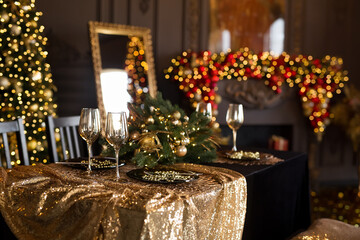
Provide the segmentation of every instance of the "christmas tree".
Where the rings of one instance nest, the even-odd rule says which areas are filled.
[[[145,50],[143,41],[138,37],[133,36],[129,37],[128,48],[127,46],[128,51],[127,58],[125,63],[126,65],[125,69],[127,72],[130,79],[132,79],[128,90],[135,104],[140,104],[143,102],[145,95],[148,91],[147,85],[148,87],[147,76],[148,66],[145,60]]]
[[[38,21],[42,13],[35,10],[35,0],[22,0],[18,1],[0,0],[0,64],[0,121],[7,121],[22,117],[24,121],[30,159],[31,163],[40,162],[47,163],[46,141],[44,121],[45,117],[49,115],[55,115],[55,111],[57,106],[53,101],[53,93],[56,89],[53,82],[50,70],[50,66],[46,61],[47,53],[45,49],[47,38],[43,36],[44,27],[39,25]],[[16,156],[16,146],[13,142],[12,145],[14,158],[13,165],[20,164],[20,162]]]

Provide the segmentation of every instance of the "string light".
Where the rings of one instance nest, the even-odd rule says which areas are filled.
[[[244,81],[248,79],[256,79],[260,80],[277,94],[281,93],[286,82],[289,87],[298,86],[300,98],[303,105],[304,115],[309,119],[315,133],[322,133],[330,122],[329,107],[329,101],[335,94],[340,94],[345,82],[349,80],[347,76],[347,71],[342,70],[343,59],[339,58],[326,56],[322,59],[318,59],[311,56],[307,56],[299,55],[294,57],[284,53],[277,57],[273,56],[268,52],[263,52],[259,54],[255,54],[247,48],[243,48],[238,51],[210,55],[212,54],[207,51],[197,53],[189,51],[185,52],[171,60],[172,65],[165,71],[165,79],[171,79],[179,82],[179,89],[185,92],[185,96],[188,97],[192,106],[196,106],[199,101],[210,102],[215,110],[221,98],[216,94],[217,82],[224,79],[236,79],[239,81]]]

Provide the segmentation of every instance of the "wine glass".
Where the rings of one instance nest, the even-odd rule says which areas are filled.
[[[229,104],[229,105],[226,116],[226,121],[229,127],[232,129],[233,133],[233,146],[232,151],[237,151],[236,143],[236,139],[237,131],[241,126],[243,124],[244,118],[243,112],[243,108],[242,104]]]
[[[211,121],[212,115],[212,108],[211,103],[206,103],[202,101],[197,104],[196,111],[204,115],[210,119]]]
[[[81,112],[79,126],[78,130],[81,137],[86,141],[88,149],[88,171],[91,172],[91,164],[92,166],[91,157],[91,147],[93,143],[98,137],[100,133],[100,117],[99,110],[96,108],[83,108]]]
[[[116,171],[117,179],[121,178],[120,177],[119,170],[119,152],[121,145],[123,145],[128,138],[129,134],[128,133],[127,121],[126,112],[108,112],[106,122],[105,133],[106,139],[110,145],[114,148],[115,152],[116,160]]]

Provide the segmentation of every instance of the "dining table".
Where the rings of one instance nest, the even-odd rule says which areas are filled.
[[[93,234],[108,234],[113,231],[118,232],[120,225],[122,239],[217,239],[252,239],[287,239],[310,226],[310,201],[309,178],[307,155],[303,153],[250,148],[244,150],[268,154],[277,161],[243,161],[227,159],[222,153],[214,163],[176,165],[179,169],[184,169],[203,174],[198,179],[192,182],[176,184],[156,184],[139,181],[128,177],[125,173],[137,168],[130,164],[121,167],[121,182],[114,181],[112,170],[95,171],[89,176],[86,171],[53,164],[33,166],[19,166],[11,170],[1,169],[2,185],[6,182],[12,186],[16,183],[18,191],[34,183],[24,181],[23,177],[36,176],[46,173],[48,180],[37,180],[41,187],[35,191],[43,198],[33,199],[25,199],[20,197],[24,192],[16,192],[18,197],[28,202],[32,211],[37,209],[38,213],[47,212],[38,208],[41,206],[46,209],[50,206],[52,210],[48,210],[48,218],[35,219],[30,217],[24,225],[29,224],[29,228],[35,227],[33,231],[43,231],[48,228],[58,228],[58,237],[63,232],[72,237],[79,233],[82,225],[88,225],[91,219],[101,219],[100,215],[107,216],[97,223],[96,231],[92,230]],[[2,206],[0,224],[0,234],[7,239],[15,239],[23,234],[15,231]],[[56,201],[66,204],[72,215],[55,211],[60,204]],[[15,212],[22,210],[14,200],[1,205],[16,205]],[[86,201],[84,205],[71,200],[75,195]],[[80,189],[60,188],[74,184],[81,185]],[[96,214],[91,209],[101,207],[101,214]],[[59,189],[54,192],[48,190],[53,188],[54,181]],[[101,195],[109,196],[102,202],[98,200]],[[22,221],[27,217],[22,214],[17,221]],[[209,200],[206,196],[216,196],[216,200]],[[45,196],[48,201],[38,204]],[[14,170],[16,178],[10,178]],[[113,189],[122,188],[119,193]],[[59,214],[63,216],[59,222]],[[39,226],[33,225],[35,220]],[[131,232],[131,237],[125,238]],[[225,233],[230,235],[215,235]],[[3,201],[4,189],[1,196]],[[232,186],[227,191],[227,186]],[[236,190],[236,196],[232,190]],[[74,196],[70,192],[75,191]],[[154,210],[153,214],[148,214]]]
[[[258,152],[272,156],[275,161],[242,161],[225,159],[222,155],[214,162],[205,165],[224,168],[232,170],[242,174],[246,178],[247,186],[247,206],[244,230],[243,235],[243,240],[265,239],[270,240],[277,240],[288,239],[300,232],[307,229],[311,223],[310,186],[309,178],[308,157],[306,153],[290,151],[278,151],[270,149],[246,147],[240,147],[245,151]]]
[[[0,168],[0,183],[1,239],[130,239],[165,239],[241,239],[243,230],[246,211],[247,191],[246,179],[243,175],[235,171],[223,168],[186,163],[180,163],[154,171],[149,169],[139,169],[147,173],[147,178],[138,178],[144,175],[138,174],[130,175],[138,172],[139,168],[130,163],[120,167],[120,178],[116,178],[116,170],[111,168],[105,169],[101,168],[88,173],[84,165],[50,164],[37,164],[33,166],[17,166],[11,169]]]

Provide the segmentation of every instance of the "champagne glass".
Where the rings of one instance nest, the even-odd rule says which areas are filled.
[[[212,117],[212,108],[211,103],[206,103],[202,101],[197,104],[196,111],[204,115],[210,119],[211,121]]]
[[[229,127],[232,129],[233,133],[233,146],[232,151],[237,151],[236,143],[236,139],[237,131],[241,126],[243,124],[244,118],[243,112],[243,108],[242,104],[229,104],[229,105],[226,116],[226,121]]]
[[[96,108],[83,108],[81,112],[79,126],[78,130],[81,137],[86,141],[88,149],[88,171],[91,172],[91,164],[92,166],[91,157],[91,147],[93,143],[98,137],[100,133],[100,117],[99,110]]]
[[[128,138],[129,134],[128,133],[127,121],[126,112],[108,112],[107,116],[106,123],[105,131],[106,139],[110,145],[114,148],[115,152],[116,160],[116,171],[117,179],[121,178],[120,177],[119,170],[119,151],[121,146],[125,143]]]

